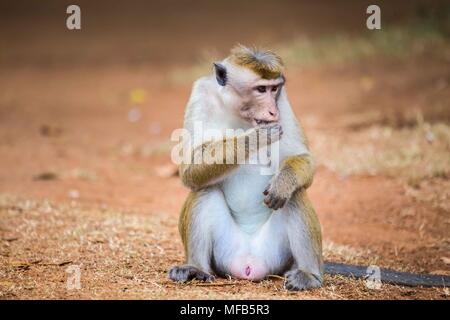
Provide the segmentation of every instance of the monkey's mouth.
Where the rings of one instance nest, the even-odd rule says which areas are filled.
[[[270,121],[259,119],[253,119],[254,126],[255,125],[267,125],[273,123],[274,123],[274,121]]]

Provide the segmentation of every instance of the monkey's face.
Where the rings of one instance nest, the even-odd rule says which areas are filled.
[[[253,126],[255,126],[278,122],[279,118],[278,98],[285,80],[281,77],[280,78],[269,80],[257,78],[255,81],[247,82],[244,86],[240,86],[240,90],[239,95],[243,97],[242,103],[239,107],[239,113],[240,117],[248,122]]]
[[[282,75],[274,79],[264,79],[255,72],[247,68],[238,66],[228,63],[223,64],[215,63],[216,78],[219,85],[223,87],[223,98],[227,101],[226,105],[230,107],[235,115],[241,120],[243,120],[251,126],[256,126],[278,122],[279,116],[278,99],[285,81]]]
[[[250,99],[241,109],[241,116],[248,121],[254,126],[276,122],[279,120],[278,99],[284,81],[281,77],[280,79],[268,80],[260,79],[250,86],[249,95]]]

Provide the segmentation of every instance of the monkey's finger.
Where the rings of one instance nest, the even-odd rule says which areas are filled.
[[[286,199],[282,199],[278,204],[277,210],[283,208],[286,203],[287,200]]]
[[[275,209],[279,200],[280,199],[275,196],[272,196],[272,197],[268,206],[270,208],[275,210],[277,209]]]
[[[271,200],[271,201],[269,205],[270,208],[274,210],[276,210],[276,206],[277,206],[278,199],[277,197],[273,197]]]
[[[263,201],[265,205],[269,207],[269,205],[271,201],[271,197],[272,196],[268,195],[264,198],[264,201]]]
[[[195,279],[202,281],[204,281],[213,282],[215,279],[215,277],[207,273],[203,272],[200,271],[195,274]]]
[[[181,267],[173,267],[169,272],[169,278],[173,280],[173,281],[182,282],[186,282],[192,280],[193,276],[193,275],[192,271],[190,267],[183,266]]]
[[[284,199],[282,198],[278,198],[275,204],[274,210],[278,210],[279,209],[283,206]]]

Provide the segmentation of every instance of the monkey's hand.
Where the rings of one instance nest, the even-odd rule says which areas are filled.
[[[241,141],[245,143],[246,157],[253,153],[257,152],[260,148],[265,147],[280,140],[283,133],[282,127],[278,124],[269,124],[271,125],[258,126],[250,129],[246,131],[244,135],[243,135],[238,138],[238,145],[240,145]]]
[[[277,173],[273,178],[271,182],[268,186],[263,193],[265,196],[264,200],[264,204],[269,208],[275,210],[282,208],[291,197],[297,187],[295,176],[294,176],[287,171],[283,170]]]
[[[259,126],[255,128],[257,132],[258,135],[258,139],[260,147],[266,145],[270,145],[280,140],[282,135],[283,135],[283,130],[280,124],[276,123],[272,124],[271,124]]]
[[[249,138],[249,150],[256,151],[263,147],[270,145],[280,140],[283,133],[282,127],[277,123],[265,125],[258,126],[247,131],[247,135]]]
[[[271,182],[263,193],[265,196],[264,203],[270,208],[275,210],[282,208],[296,190],[308,188],[312,183],[314,170],[314,166],[312,158],[309,154],[304,154],[287,157],[283,162],[277,174],[273,177]]]

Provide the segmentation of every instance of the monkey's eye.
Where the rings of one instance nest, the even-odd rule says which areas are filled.
[[[266,92],[266,87],[264,86],[257,86],[256,89],[259,93],[263,93]]]
[[[276,92],[278,90],[278,86],[273,86],[272,88],[272,92]]]

